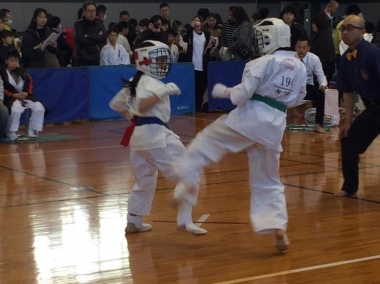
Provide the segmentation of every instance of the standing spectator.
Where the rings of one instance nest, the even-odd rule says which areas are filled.
[[[57,44],[56,42],[51,42],[46,47],[43,43],[47,40],[51,33],[50,29],[47,26],[47,11],[42,8],[37,8],[34,12],[31,22],[23,37],[21,49],[23,57],[24,67],[29,68],[59,67],[59,63],[56,56]]]
[[[129,55],[128,54],[123,46],[117,43],[118,35],[119,35],[117,30],[115,29],[111,29],[107,32],[108,36],[108,44],[104,46],[101,52],[101,65],[105,66],[110,65],[129,65],[130,63]]]
[[[236,28],[232,35],[232,43],[228,49],[231,55],[234,60],[246,60],[250,58],[251,54],[253,40],[252,39],[252,30],[250,20],[248,16],[243,7],[238,6],[233,9],[232,14],[232,18],[235,24]]]
[[[176,35],[178,34],[178,32],[171,28],[170,28],[166,31],[168,35],[168,46],[171,52],[172,59],[173,63],[177,63],[178,61],[179,55],[179,51],[178,46],[174,44]]]
[[[322,64],[323,70],[324,73],[328,82],[330,82],[335,72],[335,65],[336,61],[335,50],[330,27],[330,22],[323,14],[318,14],[313,17],[312,22],[312,27],[314,34],[313,39],[312,37],[310,52],[311,52],[318,56]]]
[[[295,7],[291,5],[286,5],[283,9],[280,14],[280,18],[284,21],[284,23],[290,26],[291,34],[291,44],[290,49],[295,52],[295,47],[297,39],[300,37],[308,37],[308,35],[306,31],[302,25],[294,21],[299,16]]]
[[[162,19],[160,15],[155,15],[150,19],[148,29],[145,30],[141,35],[141,36],[140,40],[136,46],[137,47],[143,42],[146,40],[150,40],[159,41],[168,45],[168,37],[166,32],[162,30]]]
[[[228,16],[228,20],[224,22],[222,26],[221,41],[221,47],[224,47],[229,48],[232,43],[232,35],[236,27],[234,21],[232,17],[232,11],[235,7],[236,6],[231,6],[229,7]]]
[[[129,31],[129,25],[128,23],[124,21],[120,21],[117,25],[118,33],[117,43],[123,46],[127,53],[131,56],[133,55],[130,45],[127,39],[127,38]]]
[[[215,61],[219,60],[219,45],[221,38],[221,30],[219,29],[219,25],[216,14],[210,13],[207,24],[205,26],[210,33],[212,38],[211,37],[211,41],[213,41],[213,46],[212,50],[213,50],[210,54],[212,60]]]
[[[121,11],[119,15],[119,21],[121,21],[128,22],[129,20],[130,15],[129,12],[124,10],[125,11]]]
[[[334,16],[337,12],[339,7],[339,5],[337,1],[331,0],[332,1],[328,2],[325,8],[322,13],[330,23],[331,28],[332,27],[334,22]]]
[[[48,25],[51,30],[52,31],[60,35],[57,40],[57,49],[56,56],[58,60],[61,67],[67,67],[69,63],[70,64],[73,53],[73,49],[72,48],[67,41],[66,36],[66,30],[63,30],[61,23],[61,19],[57,16],[53,16],[48,22]]]
[[[160,14],[162,19],[165,19],[169,21],[169,27],[175,29],[173,30],[178,31],[178,29],[176,21],[172,19],[170,19],[170,9],[168,4],[166,3],[162,3],[159,8],[160,10]]]
[[[107,9],[106,6],[102,5],[98,5],[96,8],[96,20],[100,22],[104,27],[104,21],[106,20],[107,16],[106,11],[107,13]]]
[[[75,41],[76,47],[76,66],[96,66],[100,64],[100,51],[102,47],[106,44],[107,38],[106,32],[103,25],[95,20],[96,10],[96,6],[94,2],[86,2],[83,6],[84,18],[75,22],[74,27]]]
[[[201,16],[195,16],[191,24],[191,28],[187,32],[183,39],[188,45],[186,55],[186,61],[194,63],[195,73],[195,90],[196,112],[201,112],[202,111],[201,107],[203,103],[203,95],[207,88],[207,65],[210,60],[211,59],[209,55],[211,46],[209,44],[211,34],[206,30],[202,30],[203,20]]]

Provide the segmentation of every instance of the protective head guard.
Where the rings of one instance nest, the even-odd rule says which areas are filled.
[[[141,47],[137,48],[134,54],[136,66],[137,70],[141,71],[155,78],[160,79],[166,77],[169,73],[171,69],[172,65],[172,58],[171,53],[169,47],[165,44],[161,42],[157,41],[147,40],[142,43]]]
[[[260,22],[254,26],[254,35],[255,37],[254,44],[256,52],[261,56],[270,54],[274,53],[277,49],[282,48],[290,47],[291,43],[291,36],[290,27],[281,20],[276,18],[267,18]]]

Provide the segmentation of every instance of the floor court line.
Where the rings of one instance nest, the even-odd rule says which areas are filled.
[[[210,214],[203,214],[197,221],[195,224],[196,226],[201,227],[202,223],[206,221],[210,216]]]
[[[339,266],[355,263],[356,263],[380,259],[380,255],[377,255],[373,256],[343,261],[330,263],[326,264],[318,265],[290,270],[267,274],[255,276],[244,278],[227,281],[214,283],[215,284],[229,284],[242,283],[244,282],[257,280],[271,278],[281,276],[298,273],[322,269]]]

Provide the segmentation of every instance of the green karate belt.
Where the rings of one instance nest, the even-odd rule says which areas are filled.
[[[253,100],[262,102],[285,113],[286,113],[287,109],[287,107],[283,104],[273,99],[268,97],[264,97],[260,95],[256,94],[254,94],[251,98],[250,100]]]

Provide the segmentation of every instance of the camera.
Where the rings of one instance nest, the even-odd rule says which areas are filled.
[[[160,24],[158,23],[154,23],[153,25],[154,29],[160,29]]]
[[[243,59],[246,59],[250,57],[251,53],[250,49],[245,46],[240,47],[238,50],[237,50],[240,55]]]

